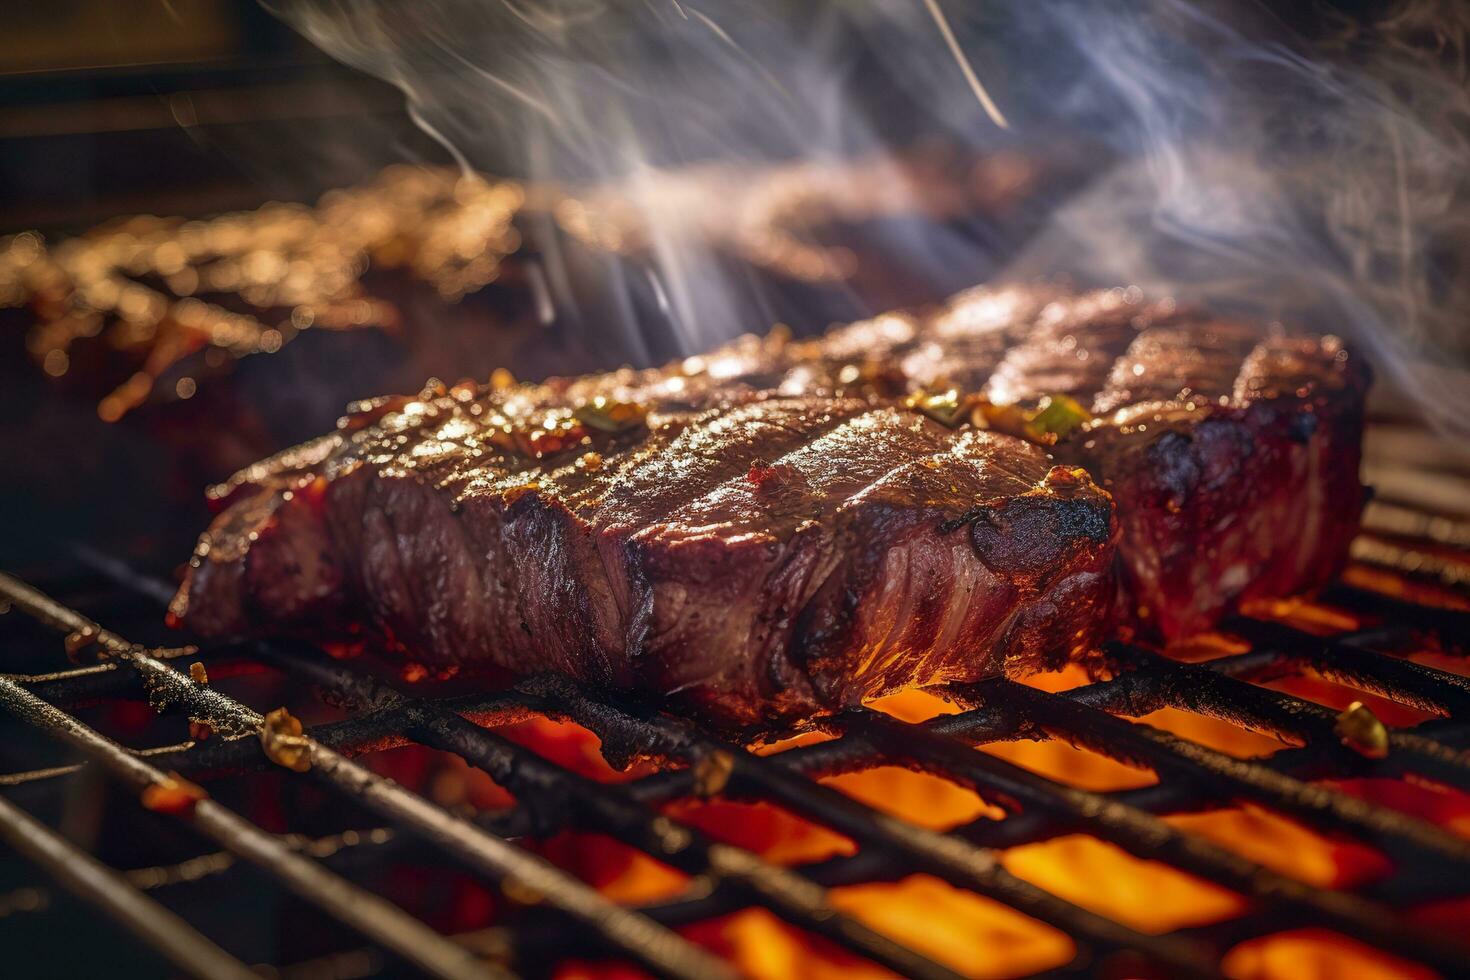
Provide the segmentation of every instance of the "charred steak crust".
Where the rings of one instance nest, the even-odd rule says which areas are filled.
[[[1359,477],[1365,396],[1371,379],[1365,364],[1333,337],[1282,336],[1256,324],[1237,323],[1119,288],[1071,295],[1050,286],[1016,286],[963,293],[939,310],[907,317],[893,315],[836,330],[848,349],[859,338],[874,358],[899,358],[913,382],[981,391],[992,402],[1032,408],[1049,396],[1068,395],[1096,416],[1050,449],[1056,460],[1086,469],[1114,498],[1123,532],[1118,545],[1118,616],[1122,626],[1150,639],[1168,639],[1206,631],[1245,600],[1307,592],[1328,582],[1344,564],[1367,497]]]
[[[211,493],[223,511],[203,537],[172,612],[205,636],[274,629],[322,634],[364,617],[411,660],[440,670],[472,665],[523,675],[545,671],[679,701],[717,723],[744,727],[805,716],[913,685],[1023,673],[1090,656],[1108,619],[1120,615],[1140,632],[1171,637],[1207,627],[1242,598],[1299,591],[1324,582],[1341,564],[1364,499],[1357,475],[1366,371],[1331,338],[1283,338],[1117,290],[1080,294],[1033,286],[970,291],[940,308],[846,325],[814,341],[749,338],[660,370],[628,370],[501,389],[462,386],[355,405],[335,433],[251,467]],[[941,424],[894,398],[909,388],[953,383],[1020,407],[1066,393],[1097,416],[1047,451],[1004,434]],[[630,424],[578,411],[603,403],[647,409]]]
[[[1335,338],[1267,337],[1248,348],[1233,379],[1219,368],[1180,372],[1170,356],[1150,353],[1152,360],[1120,361],[1154,396],[1184,380],[1182,393],[1119,407],[1059,449],[1059,454],[1089,469],[1115,497],[1124,531],[1119,551],[1120,615],[1144,636],[1167,639],[1203,632],[1243,601],[1307,592],[1328,582],[1342,567],[1367,499],[1359,474],[1368,372]],[[1105,410],[1123,400],[1115,385],[1098,394],[1095,406]],[[1151,343],[1147,330],[1131,351]],[[1167,385],[1150,380],[1170,374]]]

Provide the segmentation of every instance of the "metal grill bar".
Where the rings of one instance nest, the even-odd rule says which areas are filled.
[[[1342,793],[1328,792],[1249,761],[1241,760],[1142,723],[1126,721],[1074,698],[1051,697],[1006,679],[969,686],[966,691],[976,703],[1001,705],[1026,713],[1028,722],[1119,761],[1195,783],[1206,780],[1217,786],[1229,786],[1234,797],[1255,801],[1329,830],[1351,832],[1396,854],[1416,853],[1432,862],[1444,862],[1463,870],[1470,869],[1470,843],[1436,826]]]
[[[669,931],[604,899],[594,890],[533,855],[439,809],[421,797],[366,770],[320,743],[308,741],[313,773],[488,874],[514,879],[664,974],[682,977],[734,976],[726,965]],[[228,849],[265,867],[337,917],[360,929],[365,909],[378,921],[364,934],[377,937],[401,955],[441,976],[485,976],[488,966],[379,898],[351,886],[281,845],[279,841],[206,799],[194,809],[193,822]],[[0,572],[0,595],[44,622],[68,632],[90,630],[101,647],[135,668],[158,703],[175,703],[208,722],[226,738],[259,733],[262,716],[217,691],[195,683],[166,664],[11,577]],[[139,789],[168,777],[12,682],[0,679],[0,697],[29,722],[66,737]],[[231,829],[241,835],[239,841],[228,836]]]
[[[1200,948],[1173,939],[1143,934],[1057,897],[1007,872],[992,853],[955,838],[900,821],[827,787],[801,777],[769,758],[756,756],[688,730],[634,716],[606,702],[593,701],[573,685],[548,677],[539,684],[556,689],[556,703],[574,720],[616,744],[645,746],[694,764],[716,752],[730,760],[730,780],[852,839],[861,848],[906,857],[915,871],[925,871],[954,885],[1003,902],[1030,916],[1099,946],[1103,950],[1136,950],[1184,975],[1212,976],[1218,972]]]
[[[502,738],[493,735],[455,715],[427,705],[417,705],[412,713],[417,716],[415,738],[424,744],[457,754],[485,771],[520,798],[541,801],[565,800],[590,828],[611,833],[619,839],[693,876],[711,875],[794,924],[822,936],[855,953],[909,977],[957,978],[958,974],[912,951],[832,908],[822,887],[799,875],[767,863],[743,849],[710,841],[701,833],[663,817],[596,782],[579,777]]]
[[[387,692],[342,669],[318,660],[297,661],[276,651],[264,651],[265,658],[289,662],[294,670],[341,695],[355,695],[375,708],[407,705],[410,733],[416,741],[455,753],[481,768],[521,798],[549,803],[558,811],[582,812],[596,829],[604,830],[693,875],[710,874],[759,899],[790,921],[910,976],[951,975],[948,971],[835,912],[815,885],[732,847],[705,841],[700,834],[651,814],[599,784],[580,779],[504,739],[488,733],[441,707]],[[964,846],[944,848],[927,841],[931,864],[939,859],[948,875],[983,893],[1009,901],[1018,896],[1028,907],[1058,918],[1054,925],[1063,925],[1110,948],[1143,949],[1169,965],[1205,976],[1213,972],[1193,949],[1153,949],[1121,926],[1100,930],[1089,913],[1008,875],[986,852],[965,853]],[[605,737],[643,735],[654,741],[687,745],[686,762],[718,753],[731,759],[736,769],[756,758],[731,747],[685,737],[674,728],[621,713],[609,703],[593,702],[577,687],[547,678],[538,683],[558,688],[556,704],[589,706],[606,719],[616,712],[619,728],[591,728]],[[885,824],[890,836],[916,831],[891,819],[836,793],[819,804],[828,813],[846,807],[849,822]],[[831,792],[802,780],[794,793]]]
[[[994,798],[995,792],[1045,813],[1047,831],[1019,840],[1004,831],[1025,822],[1014,816],[998,823],[984,819],[971,826],[1001,830],[1000,835],[959,834],[980,843],[1004,847],[1077,829],[1097,834],[1141,857],[1164,861],[1267,903],[1292,919],[1331,926],[1405,956],[1411,956],[1450,973],[1470,970],[1470,953],[1425,931],[1404,925],[1390,909],[1340,892],[1328,892],[1285,878],[1204,840],[1185,835],[1151,816],[1114,799],[1062,785],[961,745],[872,713],[841,725],[845,746],[864,745],[886,764],[914,764]],[[861,869],[841,877],[842,882],[872,879],[877,869],[873,860],[834,861],[831,866],[861,864]],[[705,901],[694,917],[730,910],[725,905]],[[669,906],[658,913],[679,921]],[[913,870],[910,865],[898,864],[901,873]]]
[[[1078,830],[1109,831],[1108,826],[1094,827],[1091,816],[1105,806],[1133,808],[1134,798],[1150,812],[1183,807],[1177,784],[1168,784],[1169,793],[1160,795],[1161,786],[1112,795],[1082,794],[1088,801],[1086,812],[1069,817],[1050,814],[1040,820],[1036,811],[1014,815],[1002,823],[986,820],[956,831],[976,843],[993,847],[1008,847]],[[311,676],[340,693],[363,679],[359,675],[321,661],[301,661],[278,654],[273,657],[295,672]],[[564,821],[554,819],[557,808],[545,805],[542,794],[527,794],[531,800],[544,802],[535,806],[535,817],[522,810],[509,815],[513,822],[499,827],[505,834],[544,834],[561,827]],[[1351,926],[1353,932],[1367,936],[1391,927],[1387,910],[1366,904],[1350,912],[1357,920],[1342,920],[1343,927]],[[1259,898],[1281,899],[1293,894],[1292,883],[1283,886],[1273,881],[1273,876],[1249,872],[1244,874],[1245,886],[1232,882],[1232,887]],[[919,736],[914,726],[902,726],[900,743],[889,754],[861,740],[863,733],[849,731],[842,744],[848,747],[865,747],[875,758],[900,759],[913,756],[912,748],[905,751],[902,743]],[[884,866],[906,869],[907,864],[876,862],[870,857],[846,860],[856,868],[838,875],[820,875],[828,883],[846,883],[879,874]],[[216,749],[228,749],[242,761],[258,762],[260,758],[251,746],[234,743],[215,743],[168,761],[184,763]],[[1415,931],[1386,931],[1380,945],[1408,952],[1426,938]],[[474,709],[495,718],[519,717],[514,708],[505,704],[506,696],[496,695],[481,699]],[[370,716],[378,719],[384,731],[402,731],[409,721],[403,711],[380,709]],[[1205,877],[1220,879],[1229,871],[1170,857],[1171,863]],[[1314,908],[1319,918],[1336,921],[1342,911]],[[725,895],[724,911],[730,911],[742,901],[738,895]],[[225,763],[215,751],[215,759],[204,764],[234,769],[235,762]],[[1306,902],[1310,905],[1323,893],[1313,889],[1305,889]],[[343,736],[332,736],[319,729],[321,739],[335,745]],[[955,778],[964,773],[964,768],[952,767],[942,774]],[[1271,761],[1273,768],[1283,768],[1275,763],[1294,754],[1290,749]],[[1156,856],[1145,848],[1133,851],[1143,857]],[[377,735],[367,737],[370,744],[382,744]],[[1221,855],[1228,862],[1236,856],[1222,850]],[[328,727],[358,727],[357,719],[344,725]],[[976,759],[1000,763],[984,755]],[[1122,843],[1113,835],[1107,838]],[[977,785],[983,777],[974,777]],[[1007,791],[1016,796],[1014,787]],[[409,741],[400,735],[399,742]],[[1310,760],[1298,759],[1302,765]]]
[[[999,758],[976,752],[962,743],[921,732],[871,712],[864,712],[861,721],[846,727],[849,737],[859,733],[894,760],[908,760],[928,771],[968,786],[978,793],[1017,801],[1021,808],[1073,823],[1141,858],[1160,860],[1305,920],[1315,920],[1405,956],[1414,957],[1443,970],[1470,971],[1470,951],[1445,943],[1435,933],[1401,926],[1389,909],[1347,894],[1313,888],[1250,861],[1207,840],[1182,833],[1160,819],[1121,802],[1046,779]]]
[[[679,977],[734,977],[733,972],[717,959],[647,919],[607,901],[594,890],[541,859],[481,830],[470,822],[452,816],[421,797],[370,773],[324,746],[312,746],[313,769],[383,815],[409,826],[436,845],[495,878],[507,878],[604,935],[609,942],[627,951],[665,975]]]
[[[40,866],[75,895],[91,903],[140,937],[178,968],[202,980],[259,980],[258,975],[198,932],[185,921],[156,902],[141,895],[125,879],[0,796],[0,839]]]
[[[460,978],[502,976],[394,906],[293,852],[285,843],[207,797],[182,810],[172,811],[237,857],[258,865],[297,893],[360,932],[375,939],[434,976]],[[168,789],[176,784],[167,774],[7,679],[0,681],[0,703],[36,728],[71,743],[140,794],[151,788]]]
[[[292,890],[366,936],[372,937],[430,974],[454,980],[502,976],[506,974],[478,960],[389,903],[335,875],[291,850],[280,840],[212,800],[205,797],[194,802],[187,813],[174,813],[230,852],[268,872]],[[115,777],[141,794],[151,787],[166,788],[174,783],[167,774],[8,680],[0,679],[0,701],[15,715],[39,729],[67,741],[107,769]],[[0,578],[0,587],[9,586]]]
[[[926,739],[922,728],[874,718],[868,713],[860,725],[844,724],[845,739],[769,757],[774,764],[803,753],[817,756],[830,746],[839,746],[843,752],[868,752],[861,766],[818,767],[826,772],[911,761],[930,769],[934,754],[944,756],[942,765],[932,766],[932,771],[983,792],[1000,787],[1002,792],[1054,809],[1069,803],[1076,827],[1122,844],[1138,856],[1160,859],[1253,896],[1288,907],[1299,916],[1313,916],[1391,949],[1446,969],[1462,971],[1470,967],[1470,952],[1423,932],[1396,925],[1390,910],[1345,895],[1310,888],[1272,873],[1202,841],[1186,837],[1140,811],[1098,795],[1059,786],[999,760],[964,749],[962,755],[952,751],[959,746]],[[800,785],[821,790],[808,784],[796,784],[783,793],[767,781],[756,795],[775,799],[823,823],[821,804],[802,805]],[[1415,826],[1421,823],[1384,809],[1364,807],[1384,823],[1398,830],[1394,817]],[[1355,800],[1342,794],[1332,794],[1349,812]],[[1027,695],[1050,702],[1058,699],[1026,687]],[[599,731],[591,720],[574,712],[574,717]],[[830,825],[847,833],[847,826],[836,821]],[[876,730],[885,737],[862,739]],[[739,763],[757,758],[740,754]],[[682,788],[671,795],[685,795]]]
[[[1074,822],[1079,827],[1101,831],[1108,839],[1128,845],[1131,836],[1134,846],[1130,849],[1142,856],[1161,857],[1180,867],[1219,881],[1260,898],[1269,898],[1286,905],[1302,901],[1317,918],[1375,940],[1379,945],[1403,953],[1416,953],[1442,967],[1446,964],[1466,965],[1459,950],[1445,948],[1436,938],[1415,931],[1394,928],[1387,910],[1306,887],[1266,872],[1225,852],[1211,855],[1207,844],[1203,859],[1197,848],[1200,842],[1185,838],[1165,825],[1129,828],[1120,840],[1116,826],[1099,817],[1120,804],[1073,790],[1073,808],[1088,814]],[[299,662],[287,657],[288,665],[342,692],[354,683],[361,685],[362,679],[350,672],[318,662]],[[988,760],[977,768],[976,762],[956,760],[934,771],[965,782],[966,767],[972,770],[969,780],[976,789],[985,790],[987,777],[972,774],[989,765],[989,780],[993,785],[996,766],[1007,766],[998,760],[976,755],[975,760]],[[910,758],[925,760],[905,744],[919,737],[913,726],[901,726],[901,732],[890,736],[887,750],[872,748],[876,757],[892,760]],[[1174,836],[1183,851],[1171,852],[1156,839],[1161,827],[1165,837]],[[401,711],[384,722],[397,729],[410,721]],[[1002,846],[1020,842],[1013,833],[991,843]],[[860,745],[862,736],[849,728],[847,746]],[[1036,776],[1017,769],[1009,775],[1036,780]],[[1026,821],[1014,818],[1001,826],[1018,827]],[[1014,782],[1004,785],[1005,792],[1018,795]],[[546,793],[527,794],[534,799],[546,799]],[[533,826],[525,830],[547,830]],[[983,826],[997,826],[987,820]]]
[[[1337,717],[1332,711],[1303,699],[1247,683],[1230,674],[1230,663],[1216,669],[1174,662],[1139,648],[1116,646],[1109,649],[1121,661],[1152,671],[1150,676],[1125,675],[1120,681],[1135,690],[1146,689],[1155,697],[1154,707],[1178,707],[1309,745],[1318,753],[1345,756],[1351,751],[1340,744],[1334,729]],[[1395,775],[1413,774],[1458,789],[1470,789],[1470,759],[1412,731],[1389,730],[1390,754],[1383,767],[1392,767]],[[1391,684],[1391,677],[1380,677],[1378,685],[1385,695],[1405,703],[1429,700],[1423,692],[1438,686],[1451,686],[1436,675],[1453,676],[1422,666],[1411,689]],[[1152,709],[1144,693],[1123,714],[1138,715]],[[1401,666],[1405,663],[1381,656],[1388,665]]]
[[[1323,601],[1364,614],[1375,616],[1406,625],[1417,631],[1431,631],[1448,644],[1461,648],[1470,642],[1470,613],[1462,609],[1420,604],[1401,598],[1337,583],[1322,595]]]
[[[1297,666],[1306,666],[1326,677],[1425,711],[1445,715],[1470,709],[1470,678],[1378,653],[1340,638],[1324,639],[1283,624],[1255,619],[1236,619],[1226,627],[1249,640],[1258,655],[1268,654]]]
[[[1325,925],[1451,974],[1470,973],[1470,952],[1443,937],[1408,926],[1388,908],[1396,901],[1461,894],[1470,845],[1431,824],[1304,781],[1322,776],[1411,774],[1453,786],[1470,785],[1470,766],[1454,747],[1470,738],[1470,726],[1447,718],[1392,732],[1389,759],[1369,761],[1336,744],[1331,710],[1247,682],[1309,670],[1433,714],[1459,716],[1470,703],[1470,681],[1368,649],[1400,640],[1409,632],[1395,623],[1325,640],[1274,622],[1239,619],[1230,627],[1256,644],[1252,652],[1197,665],[1181,664],[1130,646],[1111,650],[1126,674],[1056,696],[1001,680],[951,690],[977,707],[916,726],[864,711],[827,721],[838,739],[761,758],[724,744],[681,722],[620,704],[554,678],[533,679],[514,692],[431,701],[410,698],[306,651],[275,645],[222,645],[200,653],[212,663],[238,658],[271,662],[293,676],[309,677],[355,704],[354,717],[310,732],[318,778],[415,830],[442,852],[493,877],[507,876],[473,857],[479,836],[523,854],[497,835],[543,835],[564,827],[606,832],[692,875],[714,878],[714,889],[638,911],[639,925],[677,927],[756,903],[867,958],[913,976],[948,976],[946,969],[829,908],[824,887],[928,872],[1057,926],[1100,953],[1135,951],[1177,974],[1208,975],[1216,968],[1207,951],[1298,924]],[[1080,830],[1235,890],[1255,901],[1252,911],[1232,920],[1163,936],[1145,936],[1016,879],[997,864],[991,850]],[[1357,894],[1312,888],[1160,821],[1155,814],[1225,806],[1242,797],[1371,843],[1400,860],[1400,873]],[[774,802],[853,838],[858,855],[784,870],[662,817],[651,806],[711,789]],[[151,654],[99,629],[95,641],[119,663],[15,679],[65,706],[134,695],[140,677],[152,700],[172,703],[226,731],[257,732],[260,716],[211,689],[199,687]],[[981,820],[943,835],[915,828],[812,781],[817,776],[894,764],[920,768],[1012,805],[1005,821]],[[411,742],[456,753],[514,793],[521,804],[442,837],[444,811],[358,767],[344,756]],[[691,766],[614,787],[585,779],[483,728],[535,714],[570,717],[599,735],[610,760],[651,756]],[[1060,736],[1167,777],[1147,788],[1098,795],[1061,784],[972,749],[986,741]],[[1140,716],[1161,707],[1182,708],[1304,744],[1261,759],[1239,760],[1118,715]],[[195,774],[267,768],[253,739],[225,739],[153,753],[154,765]],[[54,603],[38,616],[68,633],[91,624]],[[0,785],[42,785],[73,770],[59,767],[0,778]],[[1436,610],[1431,617],[1447,636],[1470,636],[1470,617]],[[700,763],[718,757],[729,767],[729,785],[710,788]],[[1372,595],[1361,604],[1402,618],[1404,605]],[[534,947],[536,915],[513,933]],[[1057,976],[1097,966],[1085,953]],[[502,952],[512,933],[485,930]],[[602,942],[628,946],[601,928]]]
[[[1251,713],[1252,728],[1286,728],[1318,740],[1325,735],[1333,749],[1314,747],[1306,759],[1338,748],[1329,723],[1323,730],[1316,712],[1304,712],[1319,730],[1302,729],[1294,719],[1306,704],[1238,681],[1228,690],[1212,683],[1229,680],[1211,671],[1169,663],[1183,678],[1162,685],[1158,676],[1141,671],[1054,696],[1008,681],[994,681],[951,691],[986,706],[956,715],[942,716],[918,727],[936,734],[960,738],[972,744],[1034,736],[1048,717],[1070,738],[1083,740],[1093,750],[1128,764],[1159,767],[1181,778],[1189,793],[1229,784],[1238,794],[1331,828],[1346,830],[1388,846],[1388,850],[1424,854],[1439,868],[1446,859],[1460,866],[1470,855],[1470,843],[1427,823],[1341,793],[1328,792],[1295,779],[1271,765],[1238,760],[1152,728],[1116,718],[1107,712],[1136,715],[1171,705],[1239,722],[1258,691],[1271,696],[1260,701],[1271,713]],[[797,771],[813,775],[855,771],[884,763],[882,754],[859,741],[845,739],[794,749],[772,758]],[[650,779],[649,797],[672,798],[692,792],[692,778],[686,773],[667,773]],[[1356,765],[1366,760],[1341,750],[1340,761]],[[1060,715],[1072,722],[1069,728],[1056,721]],[[1233,699],[1238,693],[1244,703],[1238,711]],[[1321,758],[1311,759],[1314,766],[1323,767]]]

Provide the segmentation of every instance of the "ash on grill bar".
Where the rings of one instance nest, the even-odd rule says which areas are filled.
[[[1445,978],[1470,974],[1470,199],[1470,100],[1462,13],[1447,3],[1323,4],[1270,14],[1234,0],[1040,5],[1003,0],[462,3],[297,0],[260,9],[206,0],[178,6],[71,4],[10,13],[0,56],[0,975],[31,978],[886,978],[1018,977]]]

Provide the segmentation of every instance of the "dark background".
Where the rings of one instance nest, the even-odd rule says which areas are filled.
[[[60,0],[46,3],[9,5],[0,37],[0,229],[76,230],[125,213],[198,214],[255,206],[269,199],[312,200],[327,188],[357,182],[390,162],[419,159],[445,163],[448,157],[410,123],[400,94],[388,85],[332,61],[256,3],[221,0],[117,0],[107,3]]]

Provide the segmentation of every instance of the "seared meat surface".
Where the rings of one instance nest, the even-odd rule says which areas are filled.
[[[1243,600],[1299,594],[1327,583],[1343,565],[1367,498],[1359,477],[1367,371],[1335,339],[1274,337],[1249,343],[1239,327],[1210,323],[1203,331],[1189,326],[1148,328],[1133,341],[1094,403],[1103,421],[1059,447],[1059,455],[1090,470],[1113,495],[1124,530],[1119,552],[1121,614],[1147,637],[1174,638],[1207,630]]]
[[[862,355],[867,363],[901,363],[908,384],[980,392],[989,404],[1031,410],[1059,395],[1074,399],[1094,417],[1047,447],[1057,462],[1084,468],[1114,498],[1122,533],[1118,548],[1118,625],[1150,639],[1170,639],[1206,631],[1244,600],[1302,593],[1326,583],[1343,564],[1367,497],[1359,478],[1364,401],[1370,377],[1365,365],[1332,337],[1291,337],[1119,289],[1070,295],[1049,287],[1029,286],[969,291],[929,315],[884,317],[839,329],[798,355],[804,359]],[[823,374],[803,365],[792,372],[810,379]]]
[[[720,725],[759,725],[807,716],[912,685],[1023,673],[1087,656],[1116,615],[1145,633],[1170,636],[1206,628],[1242,597],[1295,592],[1322,583],[1340,564],[1363,502],[1357,472],[1365,372],[1331,339],[1285,339],[1115,290],[1077,295],[1042,286],[968,292],[938,310],[888,316],[839,328],[812,342],[749,338],[668,367],[496,388],[461,386],[356,406],[333,434],[250,468],[213,492],[224,510],[203,538],[173,613],[206,636],[274,629],[322,634],[364,618],[408,658],[436,669],[488,665],[516,675],[554,670],[584,681],[677,699]],[[1026,429],[1030,442],[993,430],[978,412],[944,414],[905,392],[949,386],[984,395],[985,405],[1026,418],[1062,394],[1093,410],[1093,419],[1055,434]]]
[[[340,433],[263,465],[223,491],[227,507],[205,537],[174,611],[200,633],[219,635],[270,627],[316,630],[365,612],[407,656],[426,665],[492,664],[513,673],[555,671],[598,684],[678,698],[722,724],[747,725],[802,716],[910,685],[1032,670],[1089,652],[1111,596],[1113,522],[1110,501],[1083,475],[1051,464],[1042,450],[1006,435],[945,427],[915,412],[849,397],[753,398],[710,408],[657,410],[623,432],[598,432],[539,459],[486,438],[523,418],[547,432],[569,417],[554,388],[538,386],[457,398],[454,392],[406,404],[354,432],[352,418]]]

